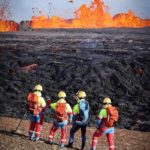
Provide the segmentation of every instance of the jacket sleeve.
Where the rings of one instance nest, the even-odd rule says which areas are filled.
[[[39,97],[38,100],[38,105],[43,108],[46,106],[46,103],[43,97]]]
[[[79,114],[79,107],[77,103],[73,108],[73,113],[74,115]]]
[[[52,104],[51,102],[50,107],[55,110],[56,108],[56,106],[57,102],[53,103]]]
[[[104,108],[100,110],[98,117],[100,119],[107,118],[107,112],[105,108]]]
[[[72,114],[72,110],[71,106],[67,103],[67,112],[68,114]]]
[[[98,116],[97,115],[96,126],[98,129],[101,127],[102,119],[107,117],[107,113],[106,109],[102,108],[104,109],[101,109]]]

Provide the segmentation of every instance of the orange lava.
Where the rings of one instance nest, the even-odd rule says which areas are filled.
[[[67,20],[63,18],[56,16],[49,18],[46,16],[33,16],[32,19],[32,28],[98,28],[117,27],[115,28],[122,27],[131,27],[136,28],[150,26],[150,20],[148,19],[142,19],[138,17],[130,10],[129,9],[128,13],[122,13],[118,14],[113,17],[111,16],[109,12],[109,8],[103,4],[102,0],[93,0],[93,1],[89,7],[85,4],[82,5],[79,9],[74,12],[75,16],[75,18],[70,20]]]
[[[17,22],[11,21],[0,20],[0,30],[1,32],[12,31],[18,31],[19,28],[19,24],[15,23]]]
[[[114,16],[112,16],[109,12],[109,8],[101,1],[103,0],[94,0],[90,3],[92,4],[88,7],[85,3],[78,9],[74,12],[74,18],[68,20],[58,16],[52,16],[50,19],[48,16],[40,14],[37,16],[33,16],[31,20],[31,27],[34,28],[106,28],[113,27],[118,28],[122,27],[139,28],[150,26],[150,19],[143,19],[135,15],[133,11],[129,9],[128,13],[121,13]],[[19,27],[19,25],[13,21],[9,21],[3,20],[0,17],[0,31],[17,31]],[[0,11],[1,13],[1,8]]]

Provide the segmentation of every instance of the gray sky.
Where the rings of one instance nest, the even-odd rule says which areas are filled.
[[[31,8],[37,8],[37,10],[41,10],[44,11],[45,14],[51,16],[56,15],[65,18],[73,18],[73,11],[78,8],[83,4],[87,4],[89,7],[89,5],[91,2],[91,0],[74,0],[74,3],[69,3],[68,1],[70,0],[10,0],[10,8],[12,16],[10,19],[20,22],[22,20],[30,20],[33,14],[33,9]],[[150,19],[150,0],[103,0],[104,4],[110,7],[110,12],[112,16],[118,13],[124,12],[128,12],[129,9],[131,9],[136,15],[141,17]],[[0,4],[2,1],[4,0],[0,0]],[[49,4],[50,2],[50,6]]]

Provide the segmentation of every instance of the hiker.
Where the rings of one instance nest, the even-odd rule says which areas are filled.
[[[97,118],[97,128],[93,135],[92,142],[91,150],[96,150],[96,146],[98,141],[98,138],[103,135],[106,135],[107,136],[107,140],[109,144],[109,150],[114,150],[114,130],[115,132],[114,125],[115,123],[118,119],[118,112],[116,108],[117,107],[112,106],[111,103],[111,99],[109,97],[105,97],[107,98],[104,98],[103,103],[103,108],[101,109],[99,114]]]
[[[84,149],[86,142],[86,130],[89,120],[89,104],[87,100],[85,99],[86,97],[86,93],[83,91],[79,91],[75,94],[77,95],[74,97],[77,102],[77,103],[73,108],[73,112],[72,127],[70,131],[70,135],[68,145],[66,145],[66,147],[71,148],[73,147],[74,137],[75,134],[77,130],[81,129],[82,144],[81,149],[82,150]]]
[[[29,138],[30,140],[39,141],[41,131],[43,122],[44,120],[44,111],[43,113],[45,106],[46,108],[46,103],[43,97],[42,96],[43,87],[39,84],[35,86],[33,92],[31,92],[28,94],[27,101],[27,109],[29,112],[29,118],[31,122],[30,121],[29,132]]]
[[[66,141],[66,137],[67,127],[68,123],[72,121],[72,109],[70,105],[66,102],[66,93],[64,91],[60,91],[58,94],[58,96],[59,100],[57,102],[53,103],[50,104],[50,106],[55,112],[55,116],[52,127],[51,126],[48,142],[46,143],[51,144],[53,144],[53,138],[55,133],[58,128],[61,128],[61,137],[60,148],[63,149],[64,147],[64,145]]]

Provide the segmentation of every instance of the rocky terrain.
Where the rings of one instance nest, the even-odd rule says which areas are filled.
[[[36,29],[31,31],[9,32],[0,33],[0,115],[4,117],[10,117],[21,118],[25,111],[25,107],[26,97],[29,90],[33,89],[34,85],[39,83],[43,85],[44,89],[43,96],[49,95],[53,101],[57,101],[57,94],[59,90],[65,90],[67,94],[67,101],[73,106],[75,102],[72,97],[79,89],[85,90],[91,107],[91,124],[88,126],[93,126],[95,117],[98,113],[101,106],[102,99],[108,95],[112,100],[114,105],[118,107],[120,117],[118,127],[121,128],[144,131],[150,131],[150,121],[149,117],[150,111],[150,99],[149,101],[150,92],[150,28],[134,29],[115,29],[111,28],[109,29],[71,29],[67,30],[63,29],[51,29],[53,30]],[[53,118],[51,117],[52,111],[47,111],[49,112],[46,116],[46,121],[49,122]]]
[[[48,123],[44,123],[40,142],[33,142],[29,140],[28,139],[28,128],[29,124],[27,120],[23,120],[20,125],[17,131],[16,128],[18,125],[20,121],[19,119],[0,117],[0,149],[7,150],[36,150],[59,150],[60,132],[56,132],[55,134],[54,143],[51,147],[51,145],[46,143],[47,140],[49,135],[49,130],[51,126],[52,125]],[[150,133],[148,132],[133,131],[124,129],[118,129],[116,130],[115,139],[115,150],[149,150],[150,146]],[[93,127],[88,127],[87,130],[87,139],[86,146],[85,150],[90,150],[91,143],[93,132],[94,134],[95,128]],[[97,150],[108,150],[108,144],[106,139],[106,135],[99,138],[99,139],[97,147]],[[79,139],[80,139],[80,131],[78,131],[75,136],[74,146],[72,149],[66,148],[63,149],[65,150],[80,150],[81,143]],[[67,129],[69,135],[69,133],[70,127],[69,125]]]

